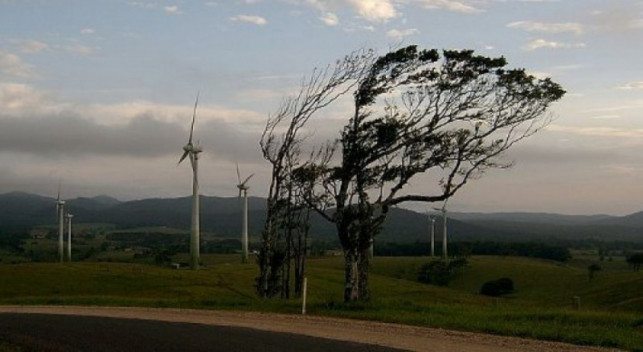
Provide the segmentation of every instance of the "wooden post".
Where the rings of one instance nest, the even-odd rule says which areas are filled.
[[[306,307],[307,289],[307,279],[305,276],[303,279],[302,302],[302,315],[305,315],[306,313]]]

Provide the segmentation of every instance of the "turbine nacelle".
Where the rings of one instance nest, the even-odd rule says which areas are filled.
[[[186,144],[187,145],[183,146],[183,150],[187,153],[199,153],[203,151],[203,149],[200,145]]]

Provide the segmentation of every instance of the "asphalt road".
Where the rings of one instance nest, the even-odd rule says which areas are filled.
[[[315,337],[229,326],[218,326],[190,323],[179,323],[149,320],[72,315],[21,313],[0,313],[0,339],[5,345],[21,347],[21,351],[71,352],[76,351],[122,351],[127,352],[160,351],[224,351],[228,352],[241,351],[330,351],[335,352],[352,351],[369,351],[378,352],[403,350],[375,345],[333,340]]]

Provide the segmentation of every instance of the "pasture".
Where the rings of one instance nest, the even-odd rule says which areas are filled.
[[[429,258],[411,257],[375,257],[372,269],[371,284],[372,299],[366,303],[346,305],[342,302],[343,262],[341,257],[316,257],[308,259],[308,314],[364,319],[560,341],[581,344],[614,347],[632,350],[643,350],[643,272],[630,271],[624,261],[616,260],[590,280],[583,259],[564,264],[550,261],[515,257],[475,256],[469,259],[470,266],[458,274],[447,288],[421,284],[416,281],[418,268]],[[261,299],[254,294],[253,281],[258,269],[254,264],[240,264],[238,255],[203,255],[204,268],[196,271],[133,263],[99,262],[57,263],[28,263],[0,265],[0,304],[108,305],[115,306],[140,306],[247,310],[298,314],[301,309],[301,300]],[[501,298],[484,297],[477,293],[482,283],[500,277],[511,277],[515,284],[515,292]],[[581,297],[580,309],[573,305],[573,296]]]

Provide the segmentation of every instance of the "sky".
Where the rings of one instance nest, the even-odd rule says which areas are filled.
[[[511,149],[504,158],[516,164],[509,170],[490,170],[481,178],[470,182],[448,202],[451,211],[482,212],[510,211],[626,215],[643,209],[643,0],[228,0],[224,1],[42,0],[0,0],[0,193],[22,191],[55,197],[60,180],[64,197],[109,195],[122,200],[186,196],[191,193],[191,170],[188,163],[177,165],[188,136],[195,96],[200,94],[194,138],[205,148],[199,163],[201,195],[236,196],[236,163],[243,175],[256,174],[249,182],[250,195],[266,197],[271,169],[261,156],[259,140],[268,115],[276,111],[285,96],[297,92],[303,77],[355,50],[369,47],[382,54],[392,47],[415,44],[423,48],[470,49],[487,56],[504,56],[512,67],[524,68],[537,77],[550,77],[564,87],[568,94],[550,109],[555,118],[543,131]],[[318,141],[336,137],[350,113],[350,105],[315,117],[311,129]],[[428,181],[421,178],[412,182],[409,191],[422,192]],[[432,205],[409,205],[418,209]]]

